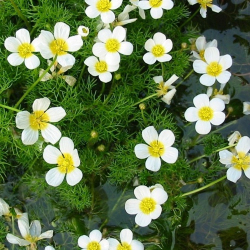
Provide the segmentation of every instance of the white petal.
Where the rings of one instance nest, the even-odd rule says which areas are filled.
[[[160,6],[160,8],[151,8],[150,13],[152,17],[152,18],[157,19],[161,18],[163,14],[163,10]]]
[[[70,27],[66,24],[62,22],[57,22],[54,28],[54,35],[56,39],[60,39],[67,40],[69,36],[70,31]]]
[[[136,214],[141,210],[139,209],[140,201],[136,199],[130,199],[126,201],[125,204],[125,209],[127,213],[132,215],[135,214]]]
[[[194,107],[191,107],[189,108],[185,111],[184,116],[187,121],[192,122],[197,121],[199,119],[198,114],[198,109]]]
[[[102,240],[101,240],[99,244],[100,244],[101,248],[101,250],[111,250],[109,248],[109,244],[108,240],[104,239]]]
[[[146,186],[143,185],[136,187],[134,190],[135,197],[139,200],[141,200],[145,198],[145,197],[149,197],[151,196],[150,189]]]
[[[100,12],[93,6],[88,6],[85,10],[86,15],[91,18],[96,18],[99,14],[100,16]]]
[[[67,172],[66,179],[67,183],[71,186],[73,186],[80,182],[83,176],[83,175],[81,170],[77,168],[73,168],[75,169],[72,172],[68,173]]]
[[[172,58],[172,56],[168,54],[164,54],[163,56],[159,57],[157,57],[157,60],[160,62],[166,62],[171,60]]]
[[[66,114],[65,110],[61,107],[53,107],[49,109],[46,112],[47,115],[49,115],[49,121],[52,122],[57,122],[64,118]]]
[[[207,63],[201,60],[195,60],[193,63],[193,68],[195,72],[202,74],[206,73],[206,69],[208,65]]]
[[[155,210],[152,212],[150,214],[151,219],[156,219],[160,216],[162,211],[162,207],[161,206],[157,204],[155,207]]]
[[[250,149],[250,138],[246,136],[243,136],[239,141],[236,147],[235,148],[238,153],[241,152],[245,153],[246,155],[247,153]]]
[[[211,8],[212,10],[213,11],[217,13],[218,13],[223,10],[221,8],[217,6],[212,4]]]
[[[152,192],[151,191],[151,196],[157,203],[158,204],[160,205],[166,202],[168,198],[167,192],[164,189],[160,188],[154,188]]]
[[[39,47],[41,55],[44,59],[48,59],[54,57],[54,55],[48,46],[49,45],[40,44],[40,47]]]
[[[105,23],[111,23],[115,20],[115,16],[113,12],[109,10],[109,11],[101,13],[101,20]]]
[[[219,62],[219,63],[222,67],[222,69],[223,71],[231,67],[232,65],[232,57],[229,55],[223,55],[225,56],[221,56]]]
[[[67,39],[68,49],[69,52],[73,52],[77,51],[83,46],[83,42],[81,37],[80,35],[76,35],[74,36],[73,36]]]
[[[197,48],[198,52],[199,51],[205,50],[206,40],[207,39],[203,36],[199,37],[196,39],[196,40],[195,44]]]
[[[9,214],[9,206],[1,197],[0,200],[0,216]]]
[[[222,84],[224,84],[228,82],[231,76],[231,73],[227,71],[223,71],[221,74],[216,77],[217,81]]]
[[[109,238],[108,240],[109,244],[109,250],[117,250],[117,248],[120,244],[119,241],[113,238]]]
[[[17,66],[23,63],[24,62],[24,58],[20,57],[18,53],[14,53],[10,54],[7,58],[7,61],[13,66]]]
[[[215,83],[216,77],[208,75],[209,74],[205,74],[201,76],[200,79],[199,78],[201,84],[205,86],[211,86]]]
[[[108,67],[108,71],[110,72],[114,72],[118,70],[119,68],[119,64],[113,64],[115,65],[109,64]]]
[[[113,35],[112,37],[116,39],[120,42],[121,42],[125,39],[126,35],[126,31],[125,28],[124,28],[121,26],[117,26],[113,31]]]
[[[37,68],[40,64],[40,60],[39,59],[36,55],[33,55],[25,59],[24,60],[25,66],[29,69],[33,69]]]
[[[210,105],[209,98],[206,94],[200,94],[196,96],[195,96],[193,100],[193,102],[196,108],[199,109],[205,106],[206,107]]]
[[[129,244],[131,243],[133,238],[133,234],[131,230],[129,229],[123,229],[120,233],[120,238],[122,243],[125,242],[127,242]]]
[[[46,246],[44,250],[54,250],[56,249],[51,246]]]
[[[155,157],[149,156],[147,159],[145,164],[147,169],[150,170],[154,172],[156,172],[160,169],[161,165],[161,161],[159,157]]]
[[[111,0],[111,8],[112,10],[115,9],[119,8],[121,5],[123,1],[124,0]]]
[[[106,55],[106,62],[111,65],[116,65],[120,63],[120,54],[118,52],[114,52],[112,53],[108,52]]]
[[[122,42],[118,51],[120,51],[118,52],[125,55],[129,55],[132,54],[133,50],[133,45],[129,42]]]
[[[62,182],[64,178],[65,174],[60,172],[58,167],[56,167],[51,169],[47,172],[47,173],[45,177],[47,183],[50,185],[55,187],[60,185]]]
[[[155,43],[153,39],[148,39],[145,44],[144,47],[147,51],[151,51],[152,49],[155,45]]]
[[[209,121],[203,121],[199,120],[196,122],[195,129],[198,132],[196,133],[203,134],[208,134],[211,130],[211,125]]]
[[[225,114],[222,112],[214,112],[213,118],[210,120],[211,124],[216,125],[221,125],[225,120]]]
[[[28,234],[29,236],[30,231],[29,233],[29,226],[28,221],[24,220],[18,220],[18,227],[21,234],[24,239]]]
[[[98,38],[101,42],[106,43],[106,41],[112,37],[112,33],[110,29],[104,29],[100,30],[98,34]]]
[[[72,140],[70,138],[66,137],[62,137],[59,143],[60,147],[60,150],[63,154],[68,153],[72,155],[74,150],[74,144]]]
[[[102,233],[98,230],[94,230],[90,232],[89,237],[91,241],[95,241],[99,243],[101,241],[102,237]]]
[[[246,176],[246,177],[250,179],[250,167],[248,164],[248,166],[245,170],[244,168],[244,172]]]
[[[30,227],[30,235],[36,237],[38,237],[41,233],[41,226],[40,221],[36,220],[35,220],[31,222]]]
[[[172,146],[175,140],[175,137],[172,131],[167,129],[164,129],[159,135],[158,141],[162,143],[163,143],[165,148],[168,147]]]
[[[214,47],[210,47],[206,49],[204,53],[204,57],[207,63],[210,64],[212,62],[219,62],[220,58],[220,53],[218,49],[219,48]]]
[[[39,239],[42,239],[49,238],[53,237],[53,230],[49,230],[39,235]]]
[[[144,159],[150,156],[148,148],[149,148],[149,146],[145,144],[137,144],[134,149],[134,151],[136,155],[136,157],[140,159]]]
[[[80,160],[77,149],[74,149],[73,154],[72,152],[73,164],[74,167],[79,167],[80,163]]]
[[[26,246],[30,245],[30,242],[26,240],[21,239],[13,235],[8,233],[6,237],[7,241],[11,243],[12,244],[18,244],[20,246]]]
[[[161,76],[157,76],[153,77],[153,79],[156,83],[160,83],[163,82],[163,77]]]
[[[178,157],[178,151],[177,149],[173,147],[168,147],[170,148],[166,148],[164,153],[161,157],[165,162],[170,163],[175,163]]]
[[[206,18],[207,13],[207,9],[206,8],[202,8],[202,6],[200,9],[200,13],[203,18]]]
[[[142,213],[138,213],[135,218],[135,220],[136,224],[142,227],[146,227],[147,226],[151,223],[151,219],[150,215],[147,215]]]
[[[70,54],[66,54],[64,55],[58,56],[57,59],[58,63],[63,67],[69,66],[70,65],[74,65],[75,63],[75,57]]]
[[[97,42],[99,43],[95,43],[92,48],[92,51],[95,56],[103,58],[106,56],[107,52],[106,48],[104,43]]]
[[[173,43],[171,39],[169,39],[165,40],[162,44],[162,45],[165,49],[165,53],[169,52],[171,49],[172,51]]]
[[[137,240],[132,240],[131,244],[131,248],[133,248],[130,250],[144,250],[144,247],[142,243]]]
[[[29,43],[30,45],[30,36],[29,31],[23,28],[21,29],[19,29],[16,33],[16,37],[22,44],[25,43]]]
[[[89,245],[90,239],[88,236],[84,235],[83,235],[79,237],[78,240],[78,246],[82,248],[85,248],[86,250],[88,243]]]
[[[152,8],[151,7],[149,3],[149,1],[139,1],[138,3],[138,7],[145,10]]]
[[[173,8],[174,4],[172,0],[163,0],[162,5],[161,7],[167,10],[169,10]]]
[[[235,184],[240,177],[241,177],[242,171],[237,169],[233,167],[230,167],[227,171],[227,178],[228,180],[234,182]]]
[[[48,163],[51,164],[57,164],[58,157],[62,155],[62,154],[56,147],[49,145],[47,145],[44,150],[43,155],[44,160]]]
[[[86,58],[84,62],[84,64],[86,64],[88,66],[94,66],[98,61],[98,60],[95,56],[91,56],[87,58]]]
[[[143,57],[144,62],[150,65],[154,64],[156,61],[156,59],[154,55],[150,52],[146,53]]]
[[[154,141],[157,140],[158,140],[158,134],[156,130],[153,126],[150,126],[146,128],[142,131],[142,136],[144,140],[147,144],[149,144]]]
[[[31,145],[35,143],[38,139],[38,131],[34,130],[29,127],[25,129],[24,129],[21,136],[22,142],[26,145]]]
[[[33,104],[32,107],[33,111],[46,111],[48,108],[50,104],[50,100],[46,97],[43,98],[37,99],[36,99]]]
[[[59,129],[53,125],[48,123],[47,122],[47,127],[45,129],[41,130],[41,133],[44,139],[48,141],[52,144],[55,144],[61,137],[61,133]]]
[[[21,44],[19,40],[14,37],[9,37],[5,40],[4,45],[5,47],[8,51],[13,52],[18,52],[18,48],[20,44]]]
[[[226,164],[227,165],[232,163],[233,154],[229,151],[227,150],[223,150],[219,152],[220,161],[222,164]]]
[[[40,52],[40,45],[41,43],[39,38],[35,38],[32,42],[33,43],[31,43],[35,50],[35,52]]]
[[[16,124],[17,128],[22,129],[28,128],[30,125],[29,119],[30,117],[30,113],[27,111],[20,111],[22,112],[18,112],[16,116]]]
[[[49,46],[47,45],[51,44],[52,41],[55,40],[55,39],[52,33],[48,31],[42,30],[40,35],[39,36],[40,42],[43,43],[43,44]],[[42,53],[42,50],[41,51]]]
[[[110,72],[106,72],[101,74],[100,73],[99,78],[100,80],[105,83],[110,82],[112,79],[112,74]]]
[[[215,111],[223,111],[225,108],[225,104],[221,99],[217,98],[213,98],[210,102],[210,105],[209,106]]]

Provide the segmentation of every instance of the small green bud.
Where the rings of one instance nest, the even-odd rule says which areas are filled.
[[[116,80],[120,80],[121,78],[121,74],[120,73],[116,73],[115,76],[114,76]]]
[[[143,103],[139,104],[140,111],[141,110],[145,110],[146,109],[146,105]]]
[[[187,47],[187,43],[183,42],[182,44],[181,42],[181,47],[182,49],[186,49]]]
[[[97,132],[94,130],[92,130],[90,134],[92,136],[90,137],[94,139],[98,137],[98,132]]]
[[[98,146],[97,149],[98,151],[103,152],[105,151],[105,146],[102,144]]]
[[[198,183],[203,183],[203,181],[204,181],[202,177],[199,177],[197,180]]]

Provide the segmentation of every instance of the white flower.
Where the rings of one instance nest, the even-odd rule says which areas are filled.
[[[130,19],[129,14],[132,10],[136,9],[136,6],[126,5],[123,11],[118,15],[117,20],[114,24],[116,26],[121,26],[125,25],[129,23],[135,22],[138,19],[136,18]]]
[[[109,238],[108,240],[109,244],[109,250],[144,250],[144,247],[142,243],[137,240],[133,240],[133,234],[131,230],[129,229],[122,229],[120,233],[120,237],[121,243],[117,240],[113,238]]]
[[[206,48],[213,47],[217,47],[217,40],[215,39],[209,42],[206,42],[206,38],[203,36],[197,38],[195,43],[198,53],[196,51],[192,51],[193,55],[194,58],[205,61],[204,54]]]
[[[42,239],[49,238],[53,237],[53,230],[49,230],[43,233],[41,233],[41,225],[39,221],[37,220],[32,221],[29,227],[29,224],[28,214],[24,212],[22,220],[18,220],[18,224],[19,230],[23,239],[20,238],[8,233],[6,237],[7,241],[13,244],[17,244],[20,246],[26,246],[30,245],[34,247],[36,246],[36,242]]]
[[[138,5],[140,8],[145,10],[150,9],[150,13],[152,17],[152,18],[157,19],[161,18],[163,14],[163,9],[169,10],[173,8],[174,4],[172,0],[143,0],[139,2]]]
[[[250,179],[250,155],[248,152],[250,149],[250,138],[246,136],[243,136],[239,141],[236,147],[235,146],[236,151],[235,155],[229,151],[227,150],[223,150],[219,152],[220,160],[221,164],[226,164],[227,169],[228,167],[227,174],[227,179],[235,183],[241,177],[242,171],[243,170],[246,176],[246,177]]]
[[[236,131],[232,133],[228,138],[229,146],[231,146],[235,144],[237,142],[238,142],[241,137],[241,135],[239,131]]]
[[[30,42],[30,35],[27,29],[19,29],[16,33],[16,37],[9,37],[5,40],[4,45],[7,50],[13,53],[9,55],[7,59],[9,63],[13,66],[17,66],[23,63],[24,62],[26,67],[29,69],[33,69],[37,68],[40,64],[40,60],[37,56],[32,53],[34,52],[38,52],[39,50],[39,41],[37,38],[32,41],[34,42]]]
[[[172,85],[179,77],[174,74],[171,78],[164,83],[163,78],[162,76],[158,76],[154,77],[153,78],[154,81],[159,84],[157,92],[159,96],[163,96],[161,100],[170,105],[172,99],[176,92],[176,88],[173,86]]]
[[[55,250],[55,248],[51,246],[46,246],[44,250]]]
[[[111,23],[115,20],[115,16],[113,12],[110,10],[114,10],[120,7],[122,3],[122,0],[85,0],[85,2],[89,5],[86,9],[85,11],[86,15],[90,18],[95,18],[100,15],[103,22],[106,23]]]
[[[8,204],[1,198],[0,199],[0,216],[10,217],[15,215],[10,211],[10,208]],[[19,209],[15,208],[14,209],[16,214],[16,218],[18,219],[22,219],[21,218],[23,214]]]
[[[160,158],[166,162],[169,163],[175,163],[178,157],[178,150],[172,146],[175,140],[175,136],[171,130],[164,129],[158,136],[158,134],[156,130],[153,126],[149,126],[142,131],[142,136],[145,141],[148,145],[144,144],[139,144],[135,146],[134,151],[136,155],[136,157],[140,159],[144,159],[147,158],[145,165],[146,165],[146,168],[150,170],[155,172],[159,170],[161,166],[161,162]]]
[[[148,51],[143,57],[144,62],[151,65],[152,63],[153,65],[156,61],[163,62],[170,61],[172,58],[172,56],[168,54],[167,53],[172,50],[173,45],[172,41],[170,39],[166,39],[166,36],[163,34],[159,32],[155,33],[152,40],[151,38],[146,41],[144,48]]]
[[[96,250],[94,249],[103,250],[109,250],[109,244],[108,240],[104,239],[102,239],[102,233],[98,230],[94,230],[90,232],[89,236],[83,235],[78,238],[78,246],[82,248],[82,250]]]
[[[61,138],[61,133],[58,128],[48,122],[57,122],[61,120],[66,114],[65,110],[61,107],[57,107],[49,108],[50,101],[47,97],[43,97],[45,98],[36,99],[32,105],[33,113],[31,114],[27,111],[22,111],[17,113],[16,120],[16,126],[20,129],[24,129],[21,136],[22,142],[26,145],[31,145],[35,143],[38,139],[38,135],[39,135],[38,131],[41,130],[42,135],[45,140],[50,142],[50,143],[54,144]]]
[[[222,84],[223,84],[227,83],[231,76],[231,74],[228,70],[227,72],[226,69],[230,68],[232,64],[232,59],[230,55],[228,55],[220,56],[220,53],[218,49],[214,47],[210,47],[205,50],[204,55],[205,61],[201,60],[195,60],[193,64],[193,68],[195,72],[202,74],[203,74],[200,78],[200,83],[206,86],[211,86],[215,83],[215,79],[216,80]]]
[[[139,14],[142,19],[145,19],[145,11],[141,8],[140,8],[138,4],[139,4],[140,0],[129,0],[132,5],[137,7],[139,11]]]
[[[243,114],[248,115],[250,114],[250,102],[243,102]]]
[[[80,161],[77,149],[74,149],[74,143],[70,138],[66,137],[62,137],[59,143],[60,149],[59,151],[56,147],[50,145],[46,146],[43,153],[43,157],[46,162],[50,164],[57,164],[58,166],[48,171],[46,175],[46,180],[48,184],[55,187],[60,185],[66,174],[66,180],[69,185],[73,186],[80,182],[83,175],[80,169],[76,168],[80,166]]]
[[[224,101],[225,104],[229,104],[230,100],[230,95],[228,94],[223,94],[223,90],[226,84],[221,84],[221,86],[219,90],[215,89],[211,88],[213,87],[208,87],[207,91],[207,95],[210,97],[218,98]]]
[[[109,72],[114,72],[118,70],[119,66],[119,64],[113,65],[108,64],[105,58],[100,58],[99,60],[94,56],[89,56],[84,62],[88,67],[88,71],[91,75],[95,76],[99,76],[100,81],[105,82],[105,83],[111,81],[112,79],[112,74]]]
[[[116,65],[120,63],[120,55],[119,53],[126,55],[130,55],[132,53],[133,49],[133,45],[129,42],[123,41],[124,40],[126,36],[126,29],[120,26],[118,26],[114,28],[113,32],[109,29],[104,29],[99,31],[98,35],[98,39],[102,42],[99,42],[95,43],[92,49],[94,55],[101,58],[105,58],[105,59],[107,63],[112,65]]]
[[[218,98],[213,98],[210,102],[208,95],[204,94],[200,94],[195,97],[194,96],[193,102],[195,106],[196,107],[191,107],[186,110],[184,115],[186,120],[190,122],[195,122],[196,120],[195,130],[200,134],[207,134],[210,132],[211,128],[211,123],[214,125],[219,125],[223,123],[225,119],[225,115],[222,111],[225,109],[225,105],[223,101],[222,100]]]
[[[126,201],[125,205],[125,209],[128,214],[136,214],[135,221],[139,226],[144,227],[150,224],[152,219],[157,219],[160,215],[162,211],[161,204],[165,203],[168,198],[168,196],[164,189],[156,187],[151,192],[148,187],[141,185],[143,186],[139,186],[134,189],[134,194],[136,198],[137,199],[130,199]]]
[[[70,29],[70,27],[66,24],[62,22],[57,22],[54,28],[54,36],[51,32],[43,30],[42,30],[40,35],[39,36],[40,45],[39,46],[42,57],[46,59],[54,58],[57,54],[57,60],[62,67],[64,67],[70,65],[74,65],[75,61],[75,59],[73,55],[67,53],[68,51],[70,52],[74,52],[79,50],[83,44],[83,43],[82,39],[80,35],[76,35],[71,37],[69,37]]]
[[[89,28],[84,26],[79,26],[77,30],[78,34],[79,35],[83,37],[85,37],[89,35]]]
[[[193,5],[197,3],[199,3],[201,8],[200,11],[201,16],[206,19],[207,7],[210,7],[214,12],[219,13],[222,9],[219,7],[213,4],[212,5],[212,0],[188,0],[189,4]]]

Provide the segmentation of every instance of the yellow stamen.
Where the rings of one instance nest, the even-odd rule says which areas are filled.
[[[117,39],[113,38],[109,38],[111,39],[108,39],[105,45],[106,48],[108,52],[117,52],[120,48],[120,43]]]
[[[108,12],[110,9],[112,4],[111,3],[109,0],[100,0],[96,3],[96,7],[98,11],[103,12]]]
[[[210,107],[206,106],[201,108],[200,108],[198,112],[198,114],[199,118],[203,121],[209,121],[213,118],[214,112]]]
[[[222,72],[222,67],[219,63],[218,65],[218,62],[212,62],[207,66],[206,70],[208,75],[215,76],[215,77],[221,74]]]
[[[211,7],[212,5],[212,0],[200,0],[196,1],[201,5],[202,8],[206,9],[207,7]]]
[[[28,43],[24,43],[20,45],[19,44],[17,51],[18,49],[18,52],[20,56],[20,57],[24,58],[28,58],[32,56],[32,52],[36,51],[35,50],[34,46]]]
[[[141,211],[145,214],[149,214],[153,212],[155,210],[156,206],[156,204],[157,204],[155,200],[151,198],[145,198],[141,200],[139,207]]]
[[[128,242],[123,242],[123,243],[118,245],[117,250],[131,250],[132,249],[130,245],[131,244],[126,243]]]
[[[59,169],[60,172],[65,174],[68,173],[72,172],[73,171],[75,167],[73,165],[73,159],[71,155],[72,154],[66,153],[64,155],[60,155],[57,160],[57,162]]]
[[[166,85],[165,87],[165,83],[163,81],[159,83],[158,88],[156,91],[158,95],[158,96],[162,96],[166,94],[169,88],[170,87]]]
[[[87,246],[87,250],[101,250],[100,244],[99,243],[95,241],[91,241]]]
[[[101,62],[97,62],[95,65],[95,68],[98,73],[103,73],[107,71],[108,70],[108,66],[106,62],[104,61],[99,61]]]
[[[51,50],[51,52],[55,55],[59,55],[59,56],[67,54],[67,52],[69,48],[67,42],[63,39],[60,38],[53,40],[50,44],[49,46]]]
[[[151,7],[160,7],[162,4],[162,0],[149,0],[149,3]]]
[[[250,163],[250,156],[245,154],[244,152],[238,152],[238,155],[237,156],[233,156],[232,160],[231,161],[232,164],[234,164],[234,166],[232,166],[238,170],[242,170],[241,169],[245,170],[249,167]]]
[[[155,45],[152,49],[152,54],[156,57],[160,57],[164,55],[165,53],[165,48],[161,45]]]
[[[47,122],[50,121],[50,118],[48,114],[43,111],[39,110],[41,111],[35,111],[31,114],[29,118],[30,126],[33,130],[42,130],[46,128],[47,128],[48,124]]]
[[[163,155],[165,151],[164,144],[156,140],[152,142],[148,145],[150,146],[149,149],[149,154],[154,157],[159,157]]]
[[[199,50],[199,55],[201,58],[201,60],[205,61],[204,54],[205,50],[201,50],[200,52]]]

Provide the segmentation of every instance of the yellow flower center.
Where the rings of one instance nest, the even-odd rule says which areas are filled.
[[[202,8],[206,9],[207,6],[210,7],[212,6],[212,0],[200,0],[196,1],[201,5]]]
[[[219,63],[218,65],[218,62],[211,62],[207,67],[206,69],[207,73],[208,74],[212,76],[217,76],[221,74],[222,72],[222,67]]]
[[[20,45],[19,44],[17,51],[18,49],[18,52],[20,56],[20,57],[24,58],[28,58],[32,56],[32,52],[36,51],[35,50],[34,46],[28,43],[24,43]]]
[[[73,171],[75,167],[73,165],[73,159],[71,155],[72,154],[67,153],[63,153],[65,154],[59,156],[57,160],[57,162],[59,169],[60,172],[65,174],[68,173],[72,172]]]
[[[210,107],[205,106],[205,107],[200,108],[198,112],[198,114],[199,118],[203,121],[209,121],[213,118],[214,112]]]
[[[60,39],[56,39],[51,42],[49,46],[51,51],[54,55],[63,55],[67,54],[68,48],[69,48],[67,43],[64,39],[58,38]]]
[[[96,7],[99,12],[108,12],[110,10],[111,6],[111,2],[108,0],[99,0],[98,2],[97,0]]]
[[[159,83],[158,88],[156,91],[158,94],[158,96],[162,96],[166,94],[169,88],[170,87],[166,85],[165,87],[165,83],[163,81]]]
[[[152,54],[156,57],[160,57],[164,55],[165,53],[165,48],[161,45],[155,45],[152,49]]]
[[[155,210],[156,206],[156,201],[154,199],[150,198],[145,198],[141,200],[139,207],[141,211],[145,214],[149,214],[153,212]]]
[[[105,45],[106,48],[108,52],[116,52],[118,51],[120,47],[120,43],[117,39],[111,38],[109,39],[108,39]]]
[[[202,50],[199,52],[199,56],[201,57],[201,60],[205,61],[204,54],[205,50]]]
[[[47,128],[48,124],[49,123],[47,123],[50,119],[49,115],[43,111],[34,111],[30,116],[29,118],[30,126],[33,130],[42,130],[46,128]]]
[[[131,250],[131,248],[130,244],[126,243],[128,242],[123,242],[123,243],[118,245],[117,250]]]
[[[149,0],[149,3],[151,7],[160,7],[162,4],[162,0]]]
[[[86,34],[88,33],[88,30],[86,28],[82,28],[82,32]]]
[[[87,250],[101,250],[100,244],[98,242],[94,241],[90,242],[87,246]]]
[[[164,144],[156,140],[152,142],[148,145],[150,146],[149,149],[149,154],[154,157],[159,157],[163,155],[165,151],[164,146]]]
[[[39,240],[39,237],[32,237],[29,233],[24,239],[32,243],[34,243]]]
[[[99,61],[101,62],[97,62],[95,65],[95,68],[98,73],[103,73],[107,71],[108,70],[108,66],[106,62],[104,61]]]
[[[232,164],[234,164],[234,166],[232,166],[238,170],[242,170],[241,169],[245,170],[249,167],[250,163],[250,156],[245,154],[244,152],[238,152],[238,155],[237,156],[233,156],[232,160],[231,161]]]

